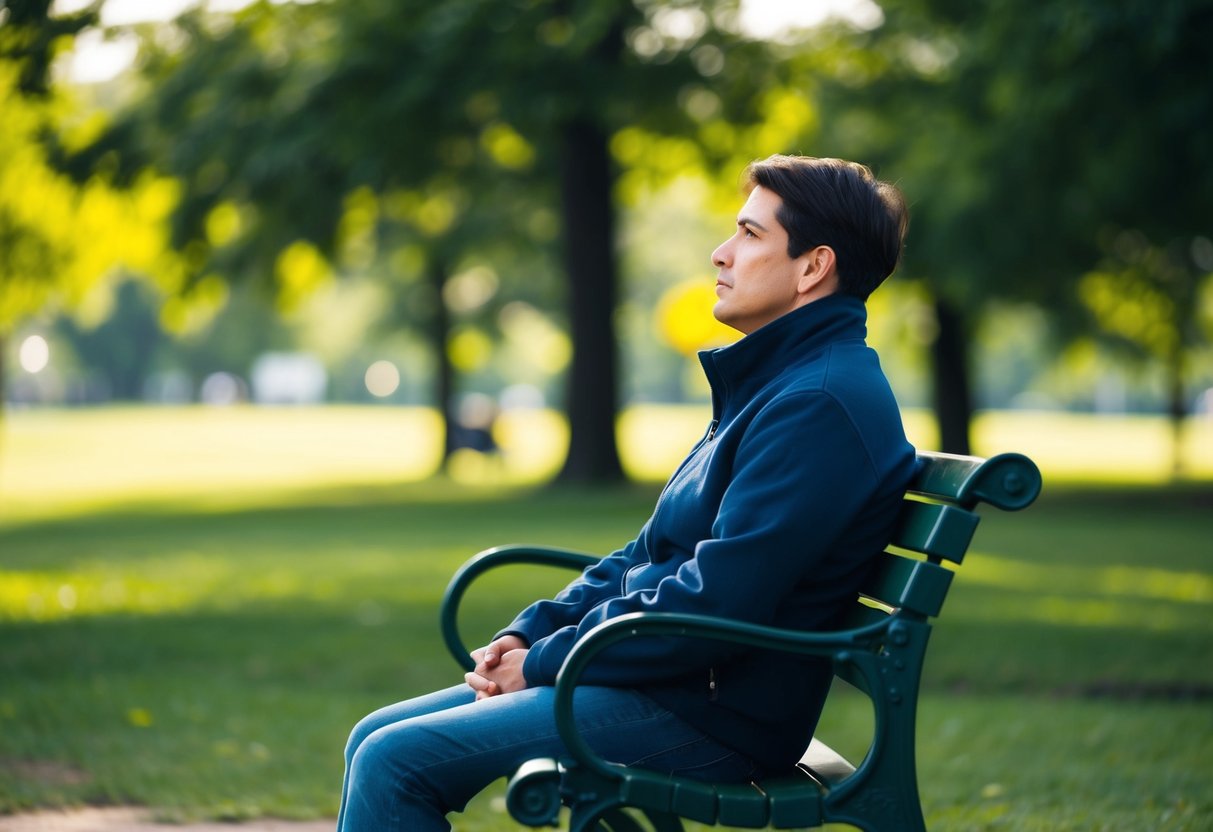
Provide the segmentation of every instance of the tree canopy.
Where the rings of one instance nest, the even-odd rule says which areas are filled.
[[[912,196],[914,214],[904,270],[927,281],[936,299],[939,334],[935,371],[945,448],[968,450],[967,427],[972,408],[966,355],[976,325],[990,300],[1007,299],[1038,304],[1050,312],[1062,337],[1090,331],[1093,290],[1079,291],[1080,276],[1104,269],[1132,239],[1171,254],[1167,276],[1149,279],[1190,311],[1196,282],[1208,273],[1190,254],[1210,233],[1208,202],[1213,175],[1203,157],[1213,142],[1213,100],[1204,92],[1209,37],[1213,36],[1213,6],[1200,0],[1020,4],[1006,1],[982,4],[979,9],[945,0],[889,1],[884,25],[851,41],[853,50],[832,62],[818,60],[829,145],[873,159]],[[1175,318],[1162,325],[1190,344],[1192,324]]]
[[[93,10],[62,18],[50,17],[47,2],[8,2],[0,32],[0,133],[4,138],[4,152],[0,154],[0,349],[7,336],[24,320],[49,308],[70,309],[95,318],[104,315],[109,305],[108,278],[121,268],[155,272],[168,284],[180,276],[171,256],[166,256],[162,224],[174,205],[177,189],[166,179],[149,174],[138,176],[128,189],[116,190],[100,172],[77,182],[63,172],[57,163],[64,149],[88,141],[88,125],[70,125],[70,101],[49,82],[49,66],[63,42],[96,19]]]
[[[564,475],[573,480],[602,481],[622,476],[614,443],[617,374],[613,317],[617,303],[614,219],[618,159],[645,147],[645,136],[702,132],[713,140],[682,147],[681,164],[733,157],[730,125],[761,122],[778,65],[763,45],[744,38],[731,27],[736,3],[663,6],[602,0],[518,3],[460,0],[439,4],[354,0],[293,6],[253,5],[226,22],[197,11],[178,20],[185,48],[148,46],[142,70],[153,86],[82,158],[92,167],[114,156],[124,176],[149,168],[175,177],[184,189],[173,219],[173,242],[197,277],[213,272],[234,279],[276,277],[279,291],[305,290],[350,251],[359,227],[374,229],[376,241],[405,233],[422,244],[437,293],[456,258],[504,239],[544,257],[554,249],[532,220],[546,210],[559,215],[569,325],[574,347],[566,393],[572,440]],[[446,328],[440,315],[434,327],[439,345]]]
[[[865,26],[836,23],[766,41],[740,27],[738,1],[568,0],[322,0],[306,3],[257,2],[232,15],[194,10],[168,25],[146,28],[131,103],[98,134],[69,125],[47,72],[61,38],[94,21],[93,12],[53,19],[47,1],[12,3],[0,31],[2,124],[18,148],[0,164],[0,236],[9,241],[0,264],[0,327],[46,305],[102,295],[115,263],[147,272],[183,298],[221,299],[235,280],[262,287],[288,308],[344,276],[389,287],[390,323],[424,330],[436,362],[434,401],[451,414],[458,373],[473,371],[476,336],[490,314],[517,299],[571,332],[571,357],[554,348],[551,367],[567,361],[566,406],[572,433],[565,478],[597,482],[621,477],[613,436],[618,395],[618,211],[681,176],[724,183],[708,197],[727,192],[744,163],[777,151],[842,156],[866,161],[910,195],[913,221],[903,271],[927,290],[933,307],[935,402],[945,449],[966,452],[973,408],[970,348],[989,308],[1005,300],[1045,310],[1061,343],[1094,335],[1171,369],[1171,411],[1185,412],[1185,374],[1208,336],[1210,172],[1203,159],[1213,122],[1203,83],[1213,12],[1207,0],[1019,4],[996,0],[976,8],[946,0],[888,0]],[[160,315],[168,328],[188,328],[192,307],[178,297]],[[114,235],[106,222],[141,231]]]

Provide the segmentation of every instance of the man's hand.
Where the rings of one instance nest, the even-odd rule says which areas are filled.
[[[465,674],[465,682],[476,691],[476,701],[495,695],[521,690],[526,687],[526,680],[522,673],[522,665],[529,647],[524,640],[514,635],[506,635],[471,653],[472,658],[477,662],[475,670]]]

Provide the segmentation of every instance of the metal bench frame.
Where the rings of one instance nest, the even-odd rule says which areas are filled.
[[[920,680],[932,619],[940,614],[954,571],[942,563],[961,564],[978,523],[977,506],[983,503],[1011,512],[1028,507],[1040,492],[1041,476],[1034,462],[1020,454],[1000,454],[989,459],[919,451],[919,469],[906,496],[890,549],[881,555],[844,629],[830,632],[792,631],[703,616],[666,613],[636,613],[609,620],[585,635],[570,652],[556,680],[555,715],[569,758],[530,760],[510,778],[506,805],[514,819],[528,826],[558,826],[561,805],[570,807],[570,832],[606,829],[615,832],[638,832],[645,827],[626,808],[638,809],[656,832],[681,832],[681,817],[704,824],[743,828],[813,828],[827,822],[848,823],[870,832],[912,832],[925,829],[916,778],[915,721]],[[746,784],[712,784],[607,762],[596,755],[574,729],[572,694],[580,674],[598,652],[624,639],[641,636],[671,636],[705,638],[832,659],[836,675],[870,697],[875,715],[873,738],[864,758],[857,767],[815,738],[795,770],[776,779]],[[449,584],[441,609],[442,634],[453,656],[467,670],[474,666],[457,628],[458,607],[469,585],[484,572],[506,565],[535,564],[581,569],[599,560],[596,556],[547,547],[505,546],[484,551],[463,565]]]

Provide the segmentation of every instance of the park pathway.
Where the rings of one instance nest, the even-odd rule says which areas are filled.
[[[218,822],[190,824],[157,824],[147,809],[117,807],[76,809],[68,811],[41,811],[34,813],[14,815],[0,815],[0,832],[332,832],[335,822],[330,819],[315,821],[292,821],[273,819],[262,819],[239,824]]]

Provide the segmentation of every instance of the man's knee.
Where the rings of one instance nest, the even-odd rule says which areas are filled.
[[[361,731],[356,727],[347,746],[347,758],[350,774],[351,788],[363,788],[368,784],[378,781],[395,782],[396,787],[400,785],[403,763],[408,758],[407,754],[389,754],[389,743],[383,742],[383,729]]]
[[[347,766],[352,765],[354,757],[359,749],[372,734],[383,726],[382,721],[376,718],[377,714],[373,713],[365,717],[357,723],[351,731],[345,749],[345,759]]]
[[[423,747],[414,744],[417,733],[399,725],[394,725],[378,729],[363,737],[351,754],[349,765],[351,794],[375,794],[380,799],[403,801],[413,804],[424,804],[439,808],[444,801],[442,796],[445,790],[442,783],[435,780],[425,763],[429,757]],[[440,808],[443,813],[450,809]]]

